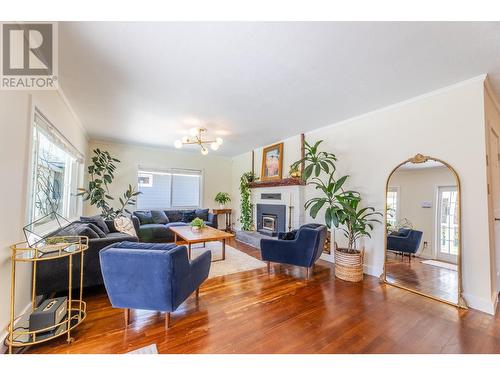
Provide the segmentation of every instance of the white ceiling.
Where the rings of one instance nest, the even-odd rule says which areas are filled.
[[[485,73],[489,74],[494,91],[500,94],[500,23],[434,23],[346,22],[254,23],[157,23],[65,22],[59,26],[60,82],[64,91],[92,138],[170,147],[196,122],[205,124],[210,134],[223,136],[225,143],[216,154],[235,155],[299,133],[327,125],[389,105]]]

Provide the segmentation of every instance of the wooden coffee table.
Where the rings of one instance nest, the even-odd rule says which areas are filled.
[[[168,228],[174,233],[174,240],[177,245],[187,244],[188,248],[188,258],[191,259],[191,248],[192,244],[209,242],[218,241],[222,241],[222,258],[214,261],[225,260],[225,249],[226,239],[234,237],[234,234],[229,233],[210,227],[206,227],[198,231],[193,231],[189,225],[185,226],[181,226],[173,227]],[[178,237],[180,237],[180,241],[179,242]]]

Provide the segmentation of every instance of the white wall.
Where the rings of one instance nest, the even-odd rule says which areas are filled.
[[[323,139],[322,149],[335,153],[339,159],[337,164],[339,175],[350,174],[349,187],[361,193],[365,204],[383,211],[386,179],[393,168],[401,162],[418,153],[436,157],[446,161],[456,169],[462,182],[463,281],[466,298],[471,307],[493,313],[493,305],[491,296],[487,190],[485,158],[484,113],[484,95],[483,82],[485,77],[481,76],[377,111],[306,133],[306,141],[312,142]],[[384,256],[384,225],[377,225],[371,238],[364,241],[366,253],[365,262],[365,272],[378,277],[382,273]],[[233,183],[239,181],[239,176],[251,167],[250,152],[233,158]],[[297,160],[300,156],[298,136],[285,141],[284,149],[285,157],[284,171],[288,170],[288,160]],[[306,198],[314,196],[315,190],[306,188]],[[233,195],[239,186],[233,185]]]
[[[422,240],[417,254],[422,257],[436,259],[436,247],[437,234],[436,232],[437,194],[437,190],[439,186],[456,186],[455,178],[452,171],[445,167],[438,168],[404,169],[398,169],[391,177],[389,184],[390,187],[397,187],[399,196],[398,221],[402,220],[406,218],[412,223],[414,229],[419,230],[423,232]],[[431,207],[427,208],[423,208],[421,204],[424,200],[431,203]],[[427,247],[423,246],[427,242]]]
[[[203,196],[201,206],[207,208],[214,208],[219,206],[214,202],[214,197],[219,191],[231,193],[231,158],[214,155],[204,156],[198,153],[191,152],[173,151],[160,148],[135,146],[109,142],[91,141],[89,148],[89,158],[96,147],[109,152],[112,156],[117,158],[121,161],[117,166],[117,170],[115,174],[115,179],[111,186],[110,193],[116,198],[122,195],[129,185],[137,187],[138,165],[152,168],[175,168],[198,169],[203,171]],[[85,204],[84,212],[89,215],[100,213],[95,208]],[[223,217],[218,219],[221,226]]]
[[[60,94],[56,91],[38,92],[32,94],[28,92],[6,91],[0,91],[0,123],[2,134],[0,141],[0,172],[4,179],[0,187],[0,194],[2,201],[2,210],[4,214],[0,216],[0,326],[2,330],[7,326],[10,318],[10,275],[11,269],[9,245],[24,240],[22,229],[27,223],[27,188],[29,168],[29,160],[31,140],[32,110],[34,104],[57,127],[80,152],[86,155],[87,147],[87,140],[86,135],[78,121],[73,115]],[[17,273],[16,306],[16,314],[20,313],[29,303],[31,290],[31,268],[27,266],[20,266]],[[0,336],[3,342],[3,336],[0,332]]]

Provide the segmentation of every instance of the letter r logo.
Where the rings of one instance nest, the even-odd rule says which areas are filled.
[[[2,62],[3,70],[3,75],[9,75],[24,76],[28,75],[49,76],[53,73],[53,24],[28,24],[17,23],[13,24],[2,24],[2,38],[3,58]]]

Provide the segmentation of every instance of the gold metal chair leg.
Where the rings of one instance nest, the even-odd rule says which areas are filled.
[[[171,317],[170,316],[170,312],[167,312],[165,318],[165,328],[168,329],[170,328],[170,321]]]

